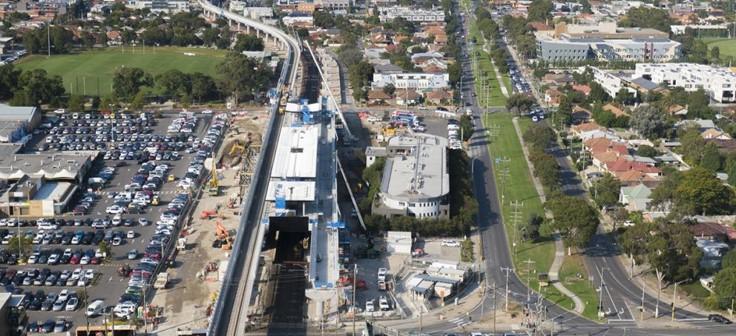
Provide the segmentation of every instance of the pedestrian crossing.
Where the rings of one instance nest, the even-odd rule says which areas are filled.
[[[456,325],[459,328],[461,328],[472,323],[467,317],[459,317],[452,319],[448,320],[448,322],[449,322]]]

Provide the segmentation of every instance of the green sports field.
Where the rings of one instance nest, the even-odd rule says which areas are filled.
[[[703,40],[707,45],[709,50],[714,47],[719,46],[721,58],[723,59],[724,56],[731,56],[736,58],[736,40],[732,39],[722,38],[703,38]]]
[[[61,55],[48,57],[39,55],[24,57],[16,65],[23,70],[41,68],[45,69],[51,74],[62,76],[67,92],[76,94],[97,95],[104,95],[111,92],[113,74],[118,67],[138,67],[149,73],[155,75],[171,69],[177,69],[186,73],[201,72],[217,78],[216,67],[224,58],[227,51],[199,48],[160,47],[132,48],[128,47],[122,48],[118,47],[67,55]]]

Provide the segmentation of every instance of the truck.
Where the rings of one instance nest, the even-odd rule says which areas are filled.
[[[161,272],[163,273],[158,274],[156,280],[154,284],[154,288],[157,289],[163,289],[167,286],[169,278],[169,274],[166,272]]]

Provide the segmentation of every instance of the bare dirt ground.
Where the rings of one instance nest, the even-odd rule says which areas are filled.
[[[267,121],[267,114],[262,111],[252,111],[241,115],[236,115],[231,118],[231,123],[219,149],[217,158],[221,163],[218,169],[220,191],[218,196],[211,196],[205,193],[198,202],[186,230],[188,232],[186,249],[180,252],[174,267],[169,269],[171,281],[169,288],[157,291],[151,304],[164,307],[164,319],[160,325],[148,329],[158,335],[176,335],[176,330],[206,328],[208,324],[208,313],[215,301],[221,285],[221,275],[225,269],[206,272],[207,265],[219,267],[221,261],[229,259],[230,251],[214,247],[216,227],[218,221],[227,231],[236,230],[240,220],[240,194],[247,192],[247,186],[242,185],[241,181],[248,183],[245,171],[241,172],[243,165],[248,165],[247,150],[237,151],[230,158],[230,151],[234,143],[245,145],[250,144],[257,154],[260,150],[261,132]],[[202,211],[218,209],[216,216],[205,219],[200,218]],[[235,199],[235,207],[229,207],[230,200]],[[253,156],[249,159],[254,164],[257,157]],[[230,163],[236,164],[229,168]]]

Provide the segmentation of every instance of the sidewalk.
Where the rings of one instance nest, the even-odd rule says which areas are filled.
[[[559,280],[559,271],[564,261],[565,256],[564,245],[559,234],[554,234],[555,244],[555,257],[548,273],[552,284],[558,290],[564,295],[570,298],[574,302],[575,306],[574,311],[579,314],[583,313],[585,305],[581,299],[574,293],[565,287]],[[529,154],[527,148],[524,142],[521,130],[518,123],[518,117],[514,117],[512,120],[514,127],[522,147],[523,153],[530,172],[535,172],[534,171],[532,163],[528,160]],[[532,180],[536,190],[539,195],[542,202],[546,202],[546,197],[541,183],[533,173],[532,174]]]

